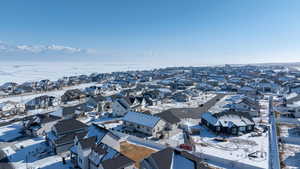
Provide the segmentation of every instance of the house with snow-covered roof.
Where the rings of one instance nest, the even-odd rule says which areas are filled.
[[[281,114],[286,114],[284,115],[291,116],[297,118],[299,118],[300,116],[300,95],[296,93],[291,93],[283,99],[283,106],[279,108],[277,108],[278,110],[280,109]]]
[[[160,137],[162,134],[163,136],[163,132],[166,126],[166,122],[159,117],[148,114],[137,112],[128,112],[123,118],[125,130],[129,132],[139,132],[148,135],[156,137]]]
[[[217,133],[222,134],[239,135],[245,133],[252,132],[254,129],[255,124],[253,120],[249,114],[242,112],[244,113],[232,111],[224,111],[220,113],[214,113],[214,114],[210,112],[203,113],[201,117],[201,123],[208,128]]]

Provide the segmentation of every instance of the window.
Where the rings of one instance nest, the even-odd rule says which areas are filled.
[[[248,128],[247,126],[248,130],[252,130],[252,126],[248,126]]]

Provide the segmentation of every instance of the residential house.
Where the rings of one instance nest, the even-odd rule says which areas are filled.
[[[25,105],[17,102],[9,101],[5,101],[7,102],[0,103],[0,117],[5,117],[21,113],[24,113],[25,111]]]
[[[0,103],[0,112],[12,111],[16,111],[18,109],[22,107],[20,103],[11,101],[8,101]]]
[[[130,100],[123,98],[117,98],[114,102],[113,100],[112,107],[112,115],[115,117],[121,117],[125,115],[125,114],[131,110],[131,104],[132,104]]]
[[[239,135],[241,134],[250,132],[254,130],[255,123],[249,114],[231,111],[224,111],[224,112],[212,114],[211,112],[207,112],[202,114],[201,117],[201,123],[213,131],[219,134],[226,134]]]
[[[102,94],[101,93],[101,87],[93,86],[85,88],[84,92],[88,95],[90,96],[94,96]]]
[[[158,137],[163,136],[164,133],[162,132],[164,131],[166,126],[166,122],[160,118],[160,117],[142,113],[136,112],[128,112],[123,118],[125,130],[129,132],[138,132],[151,136]]]
[[[148,157],[146,158],[140,163],[141,169],[210,169],[210,167],[199,157],[185,151],[180,150],[169,147],[166,148],[160,151],[156,152],[152,154]]]
[[[191,100],[191,96],[186,93],[182,92],[178,92],[174,94],[173,94],[171,98],[177,102],[187,102]]]
[[[43,109],[54,106],[56,106],[60,103],[58,101],[55,97],[46,95],[42,95],[42,96],[35,97],[35,98],[25,103],[25,106],[26,110]]]
[[[289,114],[293,117],[298,118],[300,118],[300,95],[296,93],[293,93],[291,94],[287,97],[286,97],[283,102],[284,107],[288,113]]]
[[[173,115],[172,111],[163,111],[163,112],[156,114],[155,115],[159,117],[165,121],[166,123],[166,129],[169,130],[176,129],[181,121],[181,119],[174,114]]]
[[[27,135],[34,136],[42,136],[51,131],[51,129],[55,123],[57,123],[58,120],[61,120],[61,118],[50,114],[39,114],[34,116],[33,116],[28,119],[24,120],[23,123],[24,130]]]
[[[232,103],[230,103],[224,106],[225,108],[229,108],[231,110],[239,112],[245,112],[249,113],[252,117],[258,117],[260,113],[260,107],[258,101],[255,100],[255,98],[251,98],[247,96],[239,95],[235,96],[235,99],[232,100]],[[233,96],[232,98],[234,98]]]
[[[67,90],[61,97],[61,101],[64,103],[75,101],[78,101],[83,99],[87,96],[86,95],[85,93],[78,89],[74,89],[70,90]]]
[[[247,86],[244,86],[238,89],[238,91],[239,94],[249,95],[253,96],[257,94],[257,90],[251,87]]]
[[[71,161],[76,168],[87,169],[124,169],[122,168],[130,169],[134,169],[134,162],[120,153],[120,146],[116,146],[120,144],[120,138],[108,130],[102,127],[95,124],[92,124],[87,134],[84,138],[80,139],[75,138],[74,142],[74,146],[70,149],[71,155]]]
[[[7,93],[11,93],[15,90],[18,85],[17,83],[11,82],[6,82],[8,83],[4,83],[4,84],[0,86],[0,89],[7,92]]]
[[[46,140],[49,144],[54,153],[60,154],[68,150],[73,146],[74,142],[75,136],[79,139],[81,139],[86,135],[88,130],[88,126],[85,124],[77,120],[73,119],[67,119],[59,121],[52,126],[51,131],[47,133],[46,138]]]
[[[86,103],[85,101],[86,106],[94,109],[94,111],[101,112],[104,110],[104,106],[107,100],[106,98],[100,95],[96,96],[95,96],[87,98]]]
[[[52,115],[60,117],[63,119],[69,119],[76,118],[79,114],[81,112],[77,111],[78,107],[82,104],[77,104],[79,105],[67,106],[62,106],[55,111],[51,113]]]

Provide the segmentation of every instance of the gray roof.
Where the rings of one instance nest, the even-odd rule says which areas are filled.
[[[156,114],[155,115],[159,117],[169,123],[174,124],[175,124],[180,122],[180,118],[176,116],[176,115],[171,112],[173,111],[166,111]]]
[[[78,130],[79,129],[86,128],[89,126],[77,120],[73,119],[66,119],[64,120],[59,121],[54,125],[55,127],[57,132],[60,133],[64,133],[70,131]]]
[[[187,162],[191,165],[185,166],[188,167],[192,167],[187,169],[192,169],[190,168],[198,169],[209,169],[208,165],[203,162],[200,158],[192,154],[185,151],[182,151],[169,147],[157,152],[152,154],[147,158],[144,160],[149,164],[157,169],[168,169],[173,167],[174,168],[181,166],[182,163],[186,163]],[[177,160],[185,160],[183,161],[175,161]],[[181,156],[180,157],[182,158],[175,158],[177,157]]]
[[[118,156],[111,159],[110,159],[103,161],[102,165],[104,169],[122,169],[134,164],[134,161],[121,154],[118,155]]]
[[[167,122],[170,121],[174,123],[175,122],[179,119],[190,118],[195,119],[199,119],[202,114],[206,112],[220,100],[226,95],[223,94],[217,94],[217,96],[216,96],[202,105],[201,107],[193,108],[172,108],[164,111],[158,114],[158,116],[159,116],[166,120]],[[171,117],[166,117],[169,115]],[[177,117],[178,119],[174,119]]]
[[[149,127],[153,128],[158,122],[160,119],[160,117],[155,116],[142,113],[136,112],[129,112],[124,116],[123,120],[125,121],[134,123]]]
[[[92,148],[96,141],[96,136],[91,137],[85,138],[79,141],[80,146],[81,144],[82,149],[87,149]]]

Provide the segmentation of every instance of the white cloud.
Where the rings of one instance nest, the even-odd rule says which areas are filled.
[[[54,44],[50,45],[11,45],[6,43],[2,41],[0,41],[0,52],[27,52],[36,54],[41,53],[50,52],[69,53],[83,53],[87,52],[87,50],[73,47],[58,45]]]

